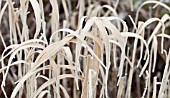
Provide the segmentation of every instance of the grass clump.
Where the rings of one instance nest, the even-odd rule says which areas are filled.
[[[1,82],[0,97],[5,98],[88,98],[132,98],[145,97],[162,98],[170,96],[169,76],[170,72],[169,64],[170,58],[170,44],[169,21],[170,17],[168,14],[170,8],[166,2],[154,1],[145,1],[141,2],[129,0],[122,1],[100,0],[90,0],[86,1],[80,0],[51,0],[47,1],[43,0],[23,0],[17,1],[8,0],[6,1],[0,1],[0,32],[1,42],[3,47],[0,59],[1,64],[0,69]],[[164,13],[159,15],[159,13],[162,8]]]

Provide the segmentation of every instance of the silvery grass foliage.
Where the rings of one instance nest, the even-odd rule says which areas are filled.
[[[3,34],[0,35],[4,48],[3,52],[0,59],[1,64],[0,68],[0,72],[3,76],[3,79],[1,83],[1,89],[6,98],[22,98],[23,96],[27,98],[40,98],[44,97],[51,98],[111,98],[115,97],[120,98],[132,98],[132,85],[133,81],[137,81],[138,92],[141,98],[145,98],[143,97],[164,98],[170,96],[170,88],[169,77],[170,71],[169,67],[170,55],[170,49],[165,49],[165,40],[170,39],[170,35],[164,31],[167,27],[168,29],[170,16],[166,13],[159,18],[157,17],[151,17],[144,21],[140,21],[139,16],[144,13],[143,6],[150,5],[154,9],[161,6],[164,9],[170,11],[170,8],[162,2],[156,1],[145,1],[137,8],[133,8],[133,4],[132,0],[127,1],[130,5],[131,3],[130,10],[136,10],[135,20],[130,15],[128,16],[132,24],[133,29],[131,29],[124,20],[125,16],[129,13],[122,14],[117,12],[119,8],[119,5],[124,3],[118,0],[114,2],[107,0],[106,1],[100,0],[90,0],[86,1],[82,0],[78,0],[77,5],[77,10],[73,11],[73,2],[70,0],[51,0],[47,1],[39,0],[21,0],[19,1],[5,0],[0,2],[0,23],[6,21],[8,28],[8,33],[10,40],[10,45],[7,46]],[[151,76],[152,73],[157,73],[154,69],[158,66],[157,57],[159,50],[165,58],[165,62],[163,74],[163,77]],[[29,14],[35,15],[32,19],[35,24],[35,30],[31,30],[27,23]],[[5,89],[6,85],[6,81],[10,81],[13,87],[11,95],[7,97],[7,93]],[[46,19],[45,8],[44,6],[47,2],[51,7],[49,19]],[[147,28],[151,29],[149,37],[144,37],[148,33]],[[59,8],[63,7],[64,14],[61,15]],[[8,20],[3,20],[6,13],[8,16]],[[48,32],[52,33],[49,38],[46,36]],[[14,6],[16,2],[20,3],[18,7]],[[29,37],[30,33],[33,33],[33,38]],[[144,82],[144,86],[140,86],[140,82]],[[101,5],[101,2],[106,2],[106,5]],[[29,12],[31,7],[33,12]],[[131,39],[133,43],[129,45]],[[144,78],[144,81],[139,79]],[[134,76],[137,79],[133,79]]]

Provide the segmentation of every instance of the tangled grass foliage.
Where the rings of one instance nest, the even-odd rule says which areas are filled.
[[[106,4],[95,3],[96,0],[88,0],[90,1],[80,0],[77,1],[77,10],[73,11],[74,3],[70,0],[51,0],[47,1],[43,0],[20,0],[17,7],[15,7],[16,1],[12,2],[12,0],[1,0],[0,3],[0,16],[1,30],[2,28],[2,22],[6,21],[9,27],[7,31],[10,39],[10,45],[6,44],[5,38],[1,33],[1,42],[3,43],[4,49],[0,59],[1,64],[0,71],[3,77],[1,84],[1,89],[5,97],[16,98],[41,98],[45,97],[50,98],[115,98],[113,97],[122,98],[132,98],[132,88],[138,89],[137,90],[139,97],[165,98],[166,96],[170,96],[170,83],[169,79],[170,69],[170,47],[166,48],[165,40],[170,40],[170,35],[164,31],[167,27],[168,29],[170,16],[166,13],[159,18],[155,17],[148,18],[146,21],[142,21],[138,18],[143,14],[143,7],[147,5],[152,5],[153,10],[160,6],[170,12],[170,8],[166,4],[158,1],[144,1],[136,10],[136,18],[134,19],[129,15],[133,29],[128,26],[126,21],[122,17],[126,18],[117,12],[122,2],[118,0],[113,4],[109,4],[110,0],[106,0]],[[163,67],[163,73],[162,77],[156,76],[157,72],[155,69],[159,66],[157,60],[159,49],[165,58],[165,63]],[[10,81],[13,87],[11,95],[7,95],[7,91],[5,89],[6,85],[6,81]],[[46,15],[44,4],[51,6],[50,13],[50,15]],[[29,25],[29,14],[31,14],[34,25]],[[134,9],[132,0],[130,0],[131,7],[132,12]],[[135,81],[139,82],[136,87],[132,86]],[[60,14],[60,7],[62,7],[64,13]],[[149,36],[145,37],[149,33],[148,28],[151,29]],[[9,17],[4,21],[5,14]],[[30,37],[30,33],[34,34],[32,38]],[[50,32],[50,38],[46,34]],[[143,86],[139,85],[144,82]]]

